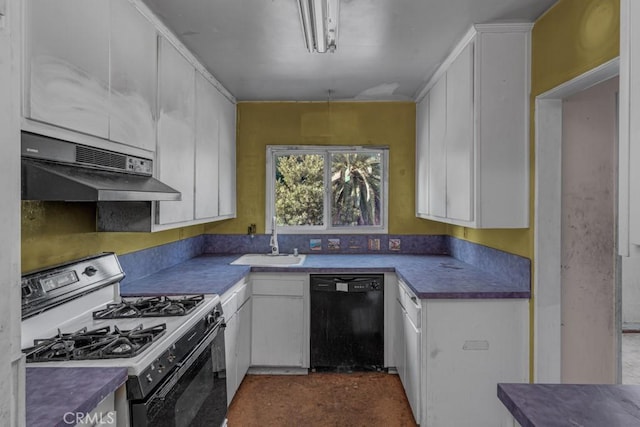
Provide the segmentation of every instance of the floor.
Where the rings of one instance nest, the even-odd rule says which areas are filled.
[[[622,353],[621,357],[622,361],[622,384],[640,384],[640,333],[622,333]]]
[[[229,427],[274,426],[338,426],[342,427],[409,426],[416,426],[413,416],[400,381],[398,375],[377,372],[365,373],[311,373],[307,375],[246,375],[232,402],[228,414],[228,423]]]
[[[307,375],[247,375],[236,394],[228,412],[228,423],[229,427],[276,426],[315,426],[366,427],[385,426],[412,427],[416,425],[398,375],[377,372],[340,374],[332,373],[311,373]],[[622,333],[622,384],[640,384],[640,333]]]

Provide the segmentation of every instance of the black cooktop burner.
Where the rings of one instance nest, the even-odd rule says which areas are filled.
[[[107,304],[107,308],[93,312],[94,319],[126,318],[139,317],[155,317],[182,316],[188,314],[199,304],[204,300],[204,295],[195,295],[191,296],[171,297],[164,296],[130,299],[123,298],[120,303]]]
[[[163,323],[149,328],[144,328],[140,325],[130,330],[121,330],[115,325],[113,332],[109,326],[89,331],[86,327],[72,333],[62,333],[58,329],[58,334],[51,338],[34,340],[34,346],[23,350],[26,355],[26,362],[62,361],[71,360],[124,358],[136,356],[147,348],[151,343],[165,332],[167,325]]]

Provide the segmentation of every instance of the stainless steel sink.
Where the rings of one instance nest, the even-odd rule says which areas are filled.
[[[307,256],[303,254],[295,256],[291,254],[272,255],[270,254],[246,254],[230,263],[236,265],[267,266],[265,267],[274,266],[295,266],[302,265],[306,257]]]

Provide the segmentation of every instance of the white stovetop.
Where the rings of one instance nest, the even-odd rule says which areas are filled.
[[[202,303],[186,316],[135,318],[94,320],[92,315],[94,311],[104,308],[106,304],[119,300],[117,285],[113,285],[102,289],[22,321],[22,340],[21,345],[23,349],[32,346],[34,339],[43,339],[55,336],[59,330],[64,333],[74,332],[85,327],[89,330],[102,328],[109,325],[113,331],[114,325],[123,330],[130,330],[141,324],[145,329],[165,322],[166,326],[165,333],[140,354],[134,357],[98,360],[91,360],[36,362],[29,363],[27,367],[127,367],[130,375],[137,375],[147,366],[151,363],[170,345],[180,337],[219,302],[219,297],[215,295],[206,295]]]

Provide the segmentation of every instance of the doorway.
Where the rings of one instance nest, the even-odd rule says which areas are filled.
[[[617,346],[616,310],[617,256],[616,240],[617,200],[616,183],[618,174],[617,161],[617,96],[619,84],[618,76],[562,99],[561,213],[561,225],[561,382],[566,383],[608,384],[617,382]]]
[[[617,140],[616,97],[619,60],[615,59],[543,94],[536,98],[535,247],[534,280],[534,381],[552,383],[567,382],[616,383],[620,376],[620,287],[617,283],[616,224]],[[608,160],[602,161],[595,149],[606,151]],[[592,129],[585,132],[591,125],[605,128],[597,132]],[[607,183],[600,188],[602,175]],[[592,270],[598,270],[602,276],[596,276]],[[608,93],[603,101],[601,90]],[[606,117],[599,111],[606,108]],[[597,179],[594,170],[601,174]]]

